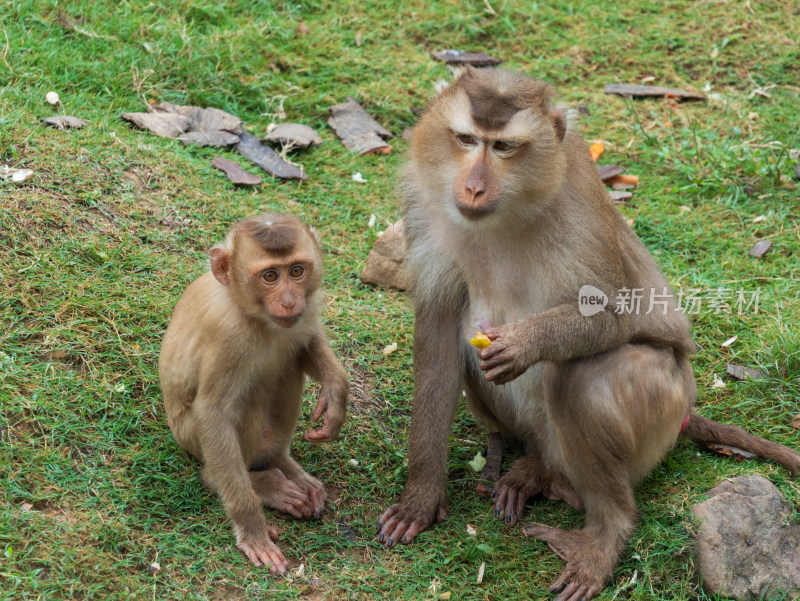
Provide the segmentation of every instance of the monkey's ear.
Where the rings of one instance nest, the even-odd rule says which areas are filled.
[[[569,110],[565,107],[558,107],[553,109],[551,114],[553,121],[557,137],[559,141],[563,141],[565,135],[571,124],[571,116]]]
[[[227,286],[230,282],[228,272],[230,264],[229,251],[225,246],[220,245],[213,247],[210,251],[210,258],[211,270],[214,276],[222,285]]]

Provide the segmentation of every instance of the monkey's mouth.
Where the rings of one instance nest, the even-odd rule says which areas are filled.
[[[300,318],[301,314],[296,314],[298,315],[284,317],[273,315],[270,316],[273,322],[278,325],[284,328],[290,328],[296,324]]]
[[[459,202],[456,202],[456,206],[461,215],[466,219],[472,221],[476,221],[486,217],[494,213],[496,206],[495,202],[489,205],[465,205]]]

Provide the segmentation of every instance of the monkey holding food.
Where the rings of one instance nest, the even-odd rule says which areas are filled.
[[[321,483],[305,472],[289,453],[290,441],[299,417],[306,373],[322,385],[312,419],[324,418],[323,427],[306,431],[304,439],[314,442],[334,441],[345,418],[348,384],[346,373],[334,355],[320,320],[323,303],[321,250],[312,232],[296,217],[279,214],[264,214],[235,223],[224,244],[210,250],[211,270],[192,283],[177,304],[162,344],[159,372],[169,426],[180,446],[203,462],[203,481],[219,495],[234,529],[237,546],[255,566],[266,565],[274,575],[286,573],[289,563],[274,541],[278,533],[267,525],[262,504],[300,518],[321,517],[327,496]]]
[[[694,440],[730,444],[772,459],[800,473],[800,455],[791,449],[701,417],[692,410],[698,394],[688,357],[695,349],[688,323],[656,262],[617,211],[598,175],[583,139],[571,125],[567,110],[551,106],[553,91],[549,85],[509,71],[466,68],[429,105],[414,130],[400,186],[415,298],[414,395],[409,437],[408,480],[401,497],[378,520],[379,540],[390,546],[411,541],[422,530],[446,517],[448,439],[462,388],[474,414],[491,428],[522,441],[526,452],[497,483],[492,496],[495,514],[511,526],[521,517],[526,499],[539,493],[585,509],[585,528],[570,531],[539,525],[526,527],[525,533],[543,539],[567,564],[550,589],[560,601],[581,601],[594,597],[611,575],[634,528],[637,515],[633,489],[667,453],[681,433]],[[586,316],[579,310],[579,291],[587,285],[610,301],[604,308]],[[641,311],[626,307],[619,299],[623,291],[642,290]],[[477,326],[485,332],[490,344],[476,340],[481,351],[468,343]]]

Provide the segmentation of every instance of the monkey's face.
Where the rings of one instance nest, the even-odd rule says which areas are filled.
[[[276,324],[285,328],[289,328],[296,324],[302,315],[306,304],[306,298],[309,293],[309,284],[312,280],[313,263],[305,260],[295,260],[278,264],[272,263],[255,273],[253,279],[257,279],[259,291],[262,297],[264,306],[271,320]]]
[[[523,217],[535,210],[537,202],[548,193],[559,188],[563,177],[564,154],[561,145],[566,129],[566,115],[549,108],[549,86],[526,77],[501,71],[468,69],[435,99],[415,130],[411,148],[412,160],[432,195],[441,199],[451,219],[470,222],[493,221],[492,217]]]

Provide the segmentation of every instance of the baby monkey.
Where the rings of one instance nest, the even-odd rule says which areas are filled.
[[[215,246],[210,252],[211,270],[192,283],[177,304],[162,345],[159,370],[168,424],[179,445],[203,462],[203,481],[220,496],[234,530],[237,546],[255,566],[266,565],[273,574],[285,574],[290,566],[275,541],[278,532],[267,524],[262,505],[283,511],[298,518],[321,517],[327,497],[322,485],[289,456],[289,445],[299,417],[306,373],[322,385],[312,419],[324,418],[323,427],[304,432],[307,442],[334,441],[345,418],[348,384],[345,371],[333,354],[319,317],[323,306],[321,250],[311,230],[295,217],[281,214],[263,214],[234,224],[224,245]]]

